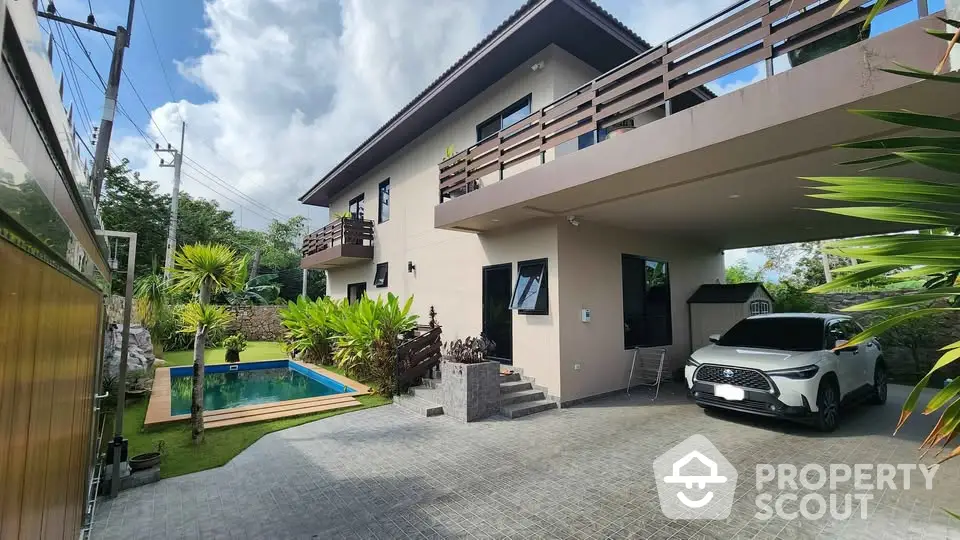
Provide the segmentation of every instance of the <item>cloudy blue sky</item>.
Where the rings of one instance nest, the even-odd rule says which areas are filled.
[[[521,4],[521,0],[177,0],[137,0],[132,43],[124,58],[127,78],[121,82],[120,103],[131,120],[119,115],[112,148],[116,155],[129,158],[134,169],[169,190],[173,171],[156,167],[160,158],[150,150],[153,142],[179,141],[181,119],[187,122],[183,189],[192,194],[215,199],[234,212],[240,226],[260,229],[272,218],[306,213],[315,226],[326,220],[326,211],[300,205],[296,200],[310,185],[440,73]],[[103,76],[109,69],[110,47],[99,35],[80,30],[80,44],[71,32],[42,21],[43,30],[51,29],[59,46],[54,57],[55,70],[68,69],[66,101],[78,103],[77,127],[84,136],[92,123],[99,123],[103,98],[84,47]],[[658,43],[730,4],[732,0],[598,0],[601,5],[651,43]],[[127,0],[89,0],[99,25],[114,27],[125,22]],[[761,66],[751,66],[718,81],[713,88],[724,94],[761,77]],[[84,20],[89,12],[87,0],[55,0],[60,15]],[[891,12],[874,27],[876,32],[916,16],[913,2]],[[727,258],[733,260],[745,256],[759,264],[758,256],[738,251]],[[931,12],[942,8],[943,0],[931,0]]]

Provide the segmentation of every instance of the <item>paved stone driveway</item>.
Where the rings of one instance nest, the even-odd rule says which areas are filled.
[[[179,538],[241,538],[264,539],[308,538],[720,538],[960,538],[960,529],[938,509],[940,505],[960,509],[960,461],[946,464],[937,474],[932,493],[921,488],[879,491],[868,505],[869,520],[859,520],[859,511],[846,521],[756,520],[754,466],[758,463],[915,463],[916,449],[932,419],[920,418],[894,439],[890,434],[907,388],[891,386],[891,399],[885,407],[858,407],[847,414],[845,426],[828,436],[804,427],[726,414],[707,414],[678,394],[662,396],[655,405],[638,393],[512,421],[495,420],[465,425],[444,417],[424,419],[392,405],[339,416],[265,436],[224,467],[172,479],[122,493],[116,501],[100,501],[94,539]],[[725,521],[669,521],[661,515],[651,465],[659,453],[697,432],[709,438],[740,472],[733,514]]]

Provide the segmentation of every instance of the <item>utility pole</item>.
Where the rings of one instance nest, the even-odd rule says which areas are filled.
[[[174,256],[177,245],[178,206],[182,159],[184,145],[185,129],[185,121],[181,127],[181,138],[179,150],[172,148],[169,144],[166,149],[159,148],[159,144],[156,145],[155,151],[169,153],[173,155],[173,163],[167,165],[162,158],[159,167],[174,167],[174,178],[171,201],[170,218],[164,266],[164,281],[168,281],[170,277],[170,270],[174,264]]]
[[[98,206],[103,185],[107,158],[117,104],[119,88],[121,77],[124,52],[130,43],[130,33],[132,29],[135,0],[130,0],[126,27],[118,26],[116,30],[113,55],[106,88],[102,119],[98,135],[93,168],[93,192],[94,204]]]
[[[127,19],[126,27],[119,26],[113,31],[97,26],[92,11],[88,16],[86,23],[59,16],[52,0],[48,1],[45,10],[39,10],[39,3],[35,0],[34,5],[38,17],[109,35],[115,38],[113,56],[105,91],[105,100],[103,110],[103,115],[97,138],[92,175],[92,181],[94,205],[98,206],[103,184],[107,157],[117,103],[124,51],[129,46],[134,14],[135,0],[129,0]]]

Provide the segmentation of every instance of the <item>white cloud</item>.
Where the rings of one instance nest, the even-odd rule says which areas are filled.
[[[518,7],[520,0],[209,0],[205,7],[205,34],[211,43],[209,53],[179,63],[180,74],[208,90],[214,98],[204,103],[166,103],[153,111],[153,118],[172,143],[178,141],[181,114],[188,124],[185,154],[257,201],[285,215],[308,214],[316,227],[327,220],[326,211],[301,205],[296,198],[452,63]],[[661,0],[603,0],[603,6],[654,44],[721,9],[731,0],[678,0],[668,3]],[[269,213],[245,203],[222,188],[216,189],[236,202],[210,191],[188,176],[204,179],[200,172],[185,166],[182,188],[194,195],[217,199],[225,208],[234,209],[242,227],[265,227]],[[159,180],[163,190],[170,190],[172,170],[157,168],[158,159],[138,136],[115,140],[114,151],[129,158],[145,178]],[[142,126],[153,137],[162,140],[154,125]]]
[[[766,73],[764,64],[760,63],[738,71],[730,77],[720,79],[704,85],[718,96],[724,95],[764,79]],[[726,79],[733,79],[726,82],[720,82]],[[753,75],[749,75],[752,69]]]
[[[639,0],[631,3],[624,21],[630,27],[652,45],[656,46],[715,14],[730,5],[737,0]]]

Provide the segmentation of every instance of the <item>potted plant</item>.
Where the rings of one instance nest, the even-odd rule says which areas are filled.
[[[229,363],[235,363],[240,361],[240,352],[244,351],[246,347],[245,337],[240,332],[224,339],[223,344],[226,350],[225,355],[225,361]]]
[[[146,470],[159,465],[163,454],[165,453],[165,441],[160,439],[157,443],[157,451],[136,455],[129,459],[128,463],[132,471]]]
[[[790,66],[795,67],[868,38],[870,34],[870,25],[855,24],[826,35],[810,43],[794,49],[788,52]],[[814,26],[804,32],[800,33],[786,41],[786,46],[808,38],[809,36],[814,35],[822,30],[824,26],[835,22],[833,18]],[[848,17],[856,17],[869,11],[871,7],[860,6],[850,10]]]
[[[496,345],[482,334],[479,338],[469,337],[446,343],[443,348],[443,360],[441,364],[441,378],[440,395],[445,414],[466,422],[482,419],[493,414],[498,410],[500,393],[499,380],[500,363],[486,360],[487,355]]]

